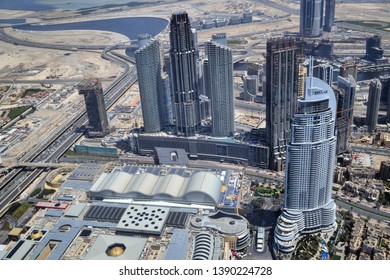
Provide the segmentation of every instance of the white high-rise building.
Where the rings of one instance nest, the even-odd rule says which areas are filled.
[[[305,234],[326,231],[336,227],[336,206],[331,197],[336,145],[335,125],[337,105],[334,93],[331,87],[325,82],[312,76],[312,67],[306,80],[304,96],[298,100],[296,113],[291,126],[291,138],[287,146],[286,172],[285,183],[285,204],[281,214],[278,219],[275,231],[275,248],[277,252],[288,255],[294,251],[298,240]]]
[[[233,76],[232,49],[229,48],[221,44],[215,42],[207,41],[205,44],[205,48],[208,59],[207,70],[208,75],[206,88],[207,87],[210,92],[212,125],[212,132],[214,137],[224,137],[233,136],[234,132],[234,101]]]

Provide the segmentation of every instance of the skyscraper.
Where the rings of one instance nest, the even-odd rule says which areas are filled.
[[[337,139],[336,154],[340,154],[344,153],[348,151],[348,142],[350,138],[351,130],[351,126],[353,123],[353,111],[355,98],[356,88],[356,82],[352,75],[349,75],[346,77],[337,76],[337,88],[336,92],[337,100],[337,110],[336,121]]]
[[[79,94],[83,94],[86,106],[86,110],[89,122],[87,126],[88,136],[93,137],[102,137],[109,133],[109,127],[102,86],[99,79],[86,79],[78,84],[78,88]]]
[[[282,212],[277,221],[275,232],[275,248],[277,252],[288,255],[294,251],[299,237],[306,234],[330,230],[336,226],[336,205],[331,198],[336,144],[335,128],[336,108],[336,101],[333,91],[330,86],[310,73],[306,81],[305,97],[299,99],[296,113],[291,126],[291,139],[287,147],[287,155],[285,185],[285,202]]]
[[[196,53],[193,34],[191,28],[187,12],[178,12],[171,15],[170,24],[170,61],[173,96],[174,97],[175,115],[177,134],[188,137],[193,136],[197,133],[200,127],[200,109],[197,83],[196,64]]]
[[[258,76],[256,75],[248,75],[243,77],[243,87],[242,98],[247,101],[253,101],[257,94],[258,88]],[[241,98],[241,93],[240,96]]]
[[[387,109],[390,105],[390,76],[389,74],[385,74],[387,75],[379,76],[379,79],[382,85],[382,88],[380,100],[380,110],[384,111],[388,110]]]
[[[382,59],[383,57],[384,51],[382,47],[381,46],[381,37],[378,35],[373,35],[375,36],[366,39],[366,58],[376,63],[377,63],[377,61]]]
[[[373,79],[370,84],[369,91],[367,110],[366,119],[366,123],[368,127],[368,131],[373,133],[376,129],[377,124],[378,120],[378,115],[380,103],[380,97],[382,89],[382,85],[379,79]]]
[[[323,30],[328,32],[332,31],[332,27],[334,26],[335,14],[335,12],[336,0],[325,0],[325,15],[324,26]]]
[[[349,118],[348,119],[351,125],[353,121],[353,111],[355,99],[356,89],[356,82],[352,75],[348,75],[346,78],[339,76],[337,78],[337,87],[342,90],[343,98],[342,96],[342,101],[341,114],[347,118]]]
[[[350,75],[354,78],[355,82],[357,80],[357,76],[358,72],[357,68],[358,68],[356,63],[354,62],[348,62],[340,66],[340,71],[339,76],[346,78]]]
[[[318,78],[324,81],[331,86],[333,82],[333,66],[329,63],[320,63],[314,67],[313,72],[313,76]]]
[[[212,35],[212,41],[220,44],[223,45],[227,46],[227,34],[225,33],[216,33]]]
[[[276,38],[268,40],[267,45],[266,68],[266,85],[265,89],[266,99],[266,123],[267,137],[270,154],[269,159],[269,168],[280,171],[284,169],[285,155],[287,142],[290,134],[290,121],[295,113],[298,88],[298,57],[299,49],[295,42],[295,38]]]
[[[233,73],[232,50],[224,45],[209,41],[205,43],[205,49],[208,59],[208,71],[209,77],[206,81],[210,84],[206,87],[210,89],[212,130],[213,136],[220,137],[232,136],[234,132],[234,103],[233,80]]]
[[[162,118],[163,110],[162,103],[163,105],[162,90],[163,88],[161,75],[162,73],[162,69],[160,55],[160,43],[156,40],[151,40],[145,43],[144,46],[139,49],[135,52],[136,64],[138,79],[141,102],[144,125],[144,132],[160,132],[163,128],[163,123]]]
[[[317,37],[323,34],[323,26],[324,4],[324,0],[301,0],[300,13],[300,34],[305,37]]]

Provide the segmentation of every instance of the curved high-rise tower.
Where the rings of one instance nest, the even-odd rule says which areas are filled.
[[[162,69],[160,57],[160,42],[154,39],[144,39],[150,41],[146,42],[143,42],[143,47],[139,48],[135,53],[137,71],[139,83],[139,87],[144,125],[145,132],[160,132],[164,126],[162,118],[163,114],[162,101],[162,80],[161,75]]]
[[[187,12],[177,12],[171,15],[170,26],[170,61],[172,85],[174,100],[175,117],[177,134],[188,137],[193,136],[197,133],[200,127],[200,112],[199,97],[197,85],[196,62],[196,52],[193,34]]]
[[[333,91],[329,85],[323,81],[310,75],[306,80],[305,93],[304,98],[298,99],[297,110],[291,125],[291,139],[287,146],[285,189],[285,204],[281,214],[278,219],[275,231],[275,243],[277,251],[284,254],[289,254],[293,252],[300,237],[304,234],[313,233],[333,229],[336,225],[336,206],[331,197],[336,144],[335,128],[336,110],[336,100]]]

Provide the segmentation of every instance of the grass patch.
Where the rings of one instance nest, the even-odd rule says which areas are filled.
[[[34,190],[30,195],[30,197],[33,197],[40,193],[42,191],[38,188]]]
[[[335,255],[333,257],[332,255],[332,260],[341,260],[341,256]]]
[[[227,44],[230,45],[236,45],[247,44],[248,41],[244,39],[229,39],[231,40],[227,40]]]
[[[37,197],[38,199],[42,199],[46,196],[52,194],[56,192],[56,190],[52,189],[44,189],[44,191],[43,189]]]
[[[0,229],[1,230],[10,231],[12,229],[8,221],[5,220],[1,228]]]
[[[390,27],[390,23],[389,22],[375,21],[346,21],[346,23],[348,23],[365,27],[389,32],[388,28]]]
[[[10,109],[8,116],[8,117],[10,120],[11,121],[17,117],[19,116],[30,108],[30,106],[25,106],[23,107],[19,107]]]
[[[33,206],[26,202],[22,203],[12,214],[12,215],[15,219],[19,219],[24,213],[26,213],[27,210]]]
[[[80,155],[76,152],[72,150],[67,150],[64,155],[67,156],[78,156]]]
[[[37,93],[43,90],[36,88],[28,88],[30,89],[26,89],[23,94],[22,96],[24,97],[27,96],[31,96],[35,93]]]

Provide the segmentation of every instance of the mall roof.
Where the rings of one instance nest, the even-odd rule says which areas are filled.
[[[134,233],[161,234],[162,230],[164,226],[169,213],[169,208],[165,207],[156,206],[136,205],[130,204],[126,210],[123,214],[117,226],[116,230],[123,233],[128,232]]]
[[[174,229],[167,251],[165,258],[165,260],[184,260],[186,257],[187,252],[189,244],[189,231],[186,229]]]
[[[106,235],[100,234],[92,246],[89,250],[85,258],[87,260],[137,260],[139,259],[147,241],[147,238],[132,237],[124,236],[120,236]]]
[[[248,221],[240,215],[219,211],[213,215],[205,216],[200,216],[200,215],[192,217],[190,221],[191,225],[195,228],[206,228],[216,230],[222,234],[235,235],[239,234],[247,230],[248,226]]]
[[[121,198],[156,199],[174,201],[184,201],[193,203],[208,204],[216,205],[219,200],[222,183],[214,174],[202,171],[196,172],[187,177],[175,174],[161,175],[157,175],[145,172],[140,174],[132,174],[121,171],[110,173],[103,173],[100,177],[94,184],[90,191],[92,197],[103,198]]]

